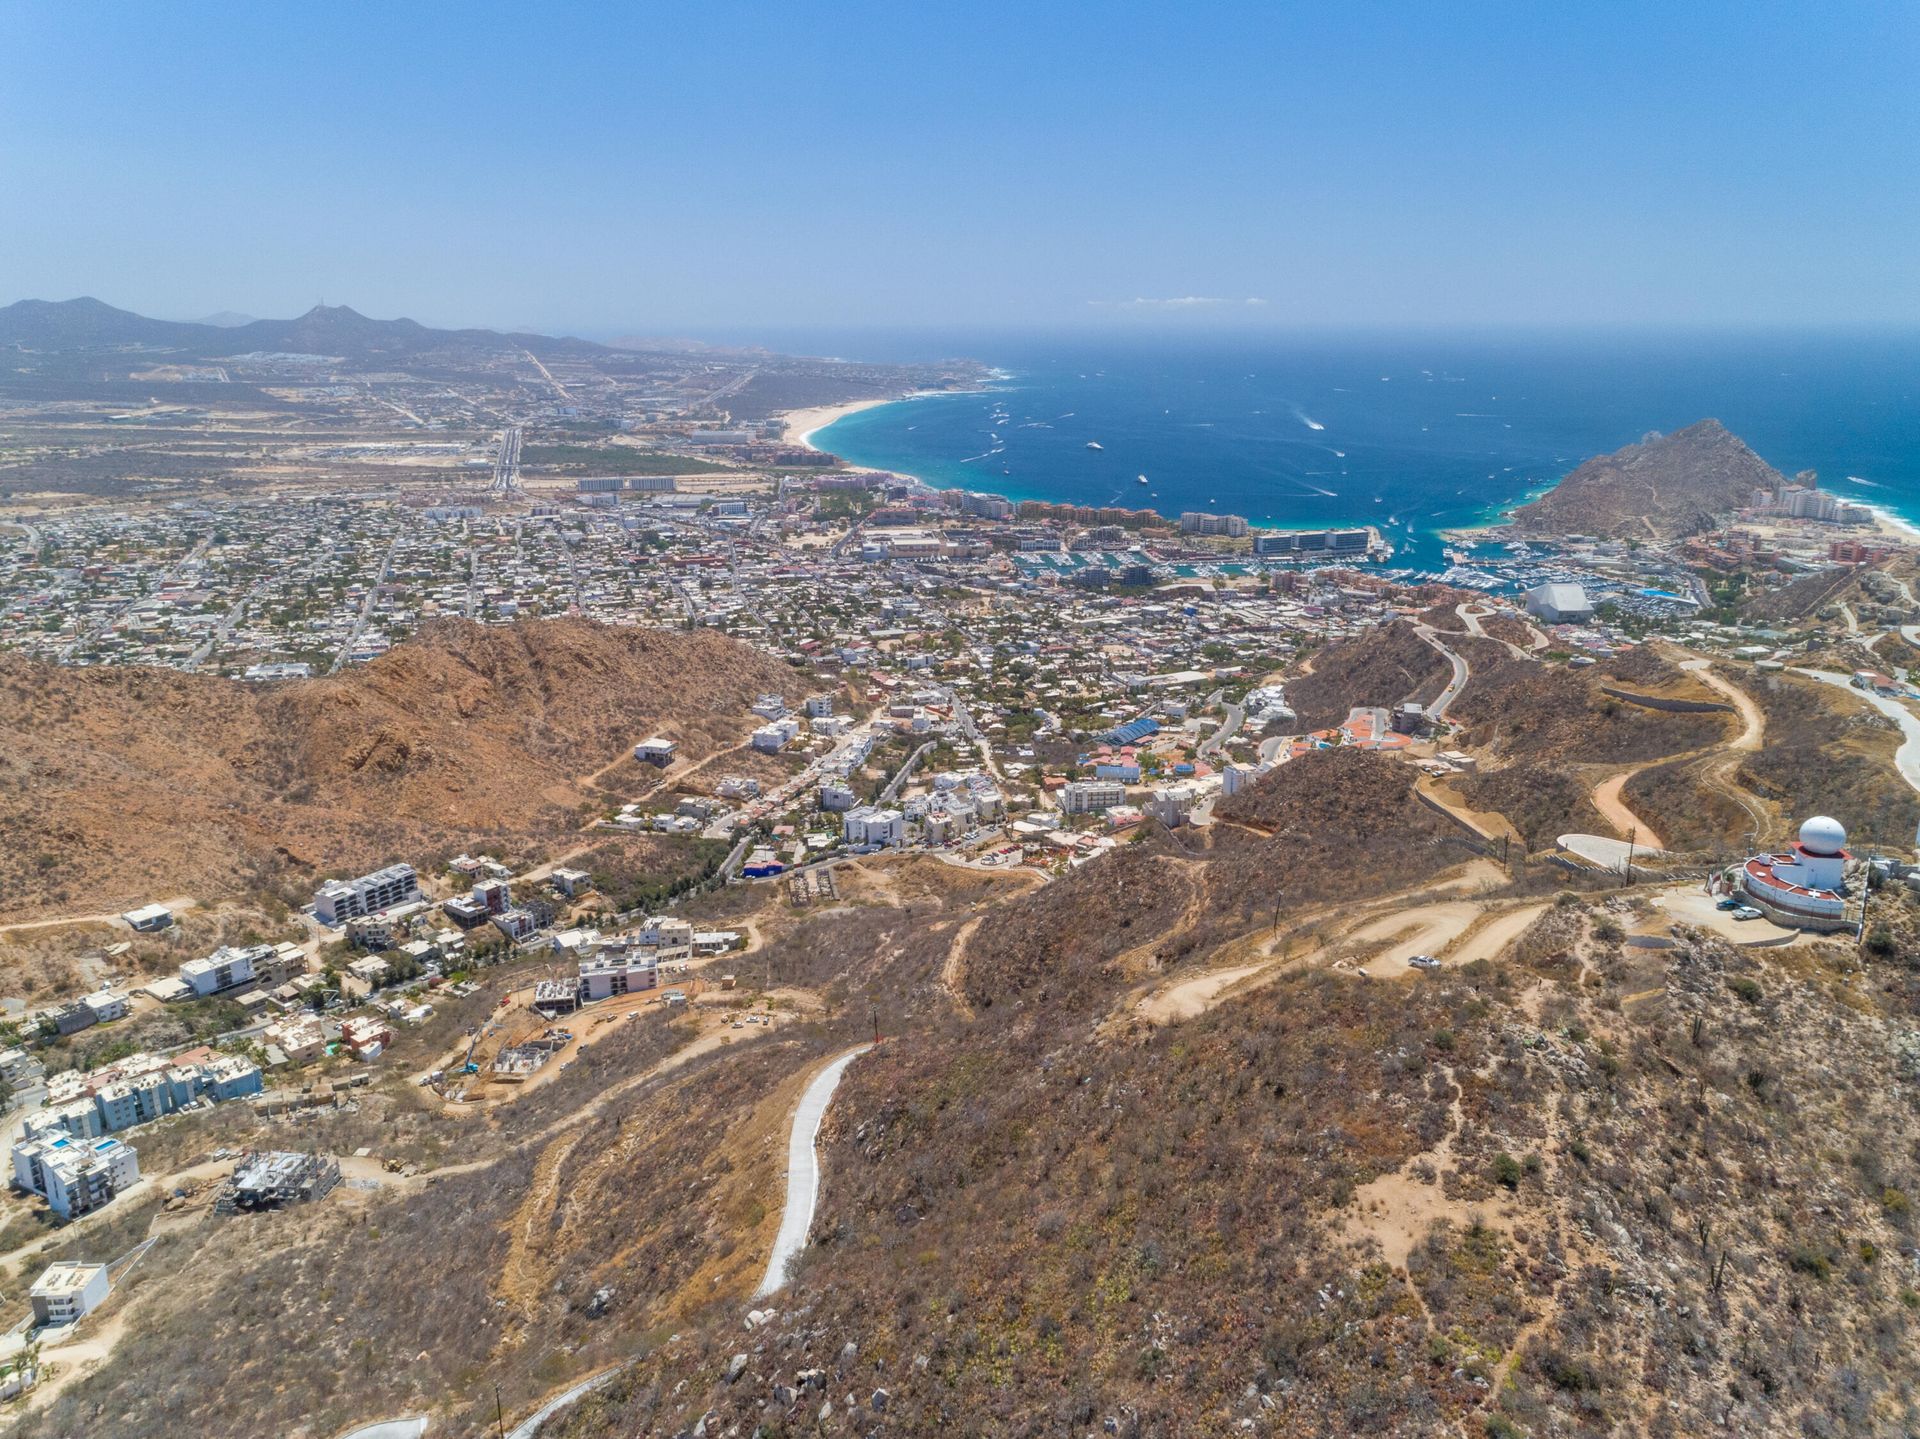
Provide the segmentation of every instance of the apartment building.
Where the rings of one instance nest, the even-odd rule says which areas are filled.
[[[658,959],[652,952],[621,948],[608,950],[580,962],[578,972],[580,998],[586,1001],[601,1000],[616,996],[652,990],[658,986]]]
[[[42,1196],[54,1213],[67,1220],[103,1206],[139,1178],[137,1153],[132,1147],[110,1137],[79,1141],[63,1134],[56,1137],[23,1139],[12,1147],[15,1184],[24,1191]]]
[[[1060,792],[1061,810],[1068,814],[1081,814],[1098,813],[1126,802],[1126,788],[1121,782],[1097,779],[1070,781]]]
[[[276,953],[272,945],[261,944],[245,947],[223,946],[207,956],[183,963],[179,969],[179,977],[197,997],[207,997],[253,981],[256,977],[257,967],[272,959]]]
[[[392,907],[422,899],[415,870],[410,864],[399,863],[352,880],[329,881],[315,892],[314,917],[329,927],[338,927],[349,919],[367,916]]]
[[[843,839],[850,845],[864,845],[888,847],[902,847],[906,841],[906,816],[898,809],[881,809],[863,804],[843,814]]]

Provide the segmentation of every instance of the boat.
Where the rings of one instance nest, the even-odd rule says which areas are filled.
[[[1137,476],[1137,483],[1143,486],[1147,485],[1149,482],[1147,477],[1143,474]]]
[[[1099,451],[1104,448],[1100,443],[1093,441],[1086,442],[1086,448],[1090,450]]]

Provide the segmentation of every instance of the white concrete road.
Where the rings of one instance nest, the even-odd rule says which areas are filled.
[[[1558,847],[1601,868],[1619,870],[1627,863],[1630,849],[1634,860],[1664,854],[1664,850],[1643,844],[1630,845],[1626,840],[1605,836],[1575,833],[1558,836]]]
[[[809,1083],[796,1110],[789,1142],[787,1193],[782,1220],[761,1285],[754,1297],[763,1298],[786,1286],[789,1264],[805,1247],[815,1213],[820,1185],[820,1174],[816,1147],[817,1136],[834,1093],[849,1064],[873,1046],[864,1044],[832,1061]]]
[[[621,1371],[617,1368],[605,1371],[571,1387],[546,1402],[524,1421],[509,1432],[508,1439],[533,1439],[542,1425],[560,1411],[613,1379]]]
[[[425,1417],[412,1417],[379,1422],[356,1429],[345,1435],[341,1439],[417,1439],[427,1431],[428,1421]]]
[[[1901,776],[1916,792],[1920,792],[1920,717],[1899,700],[1853,687],[1849,677],[1829,672],[1795,668],[1794,673],[1846,689],[1856,697],[1878,708],[1899,726],[1905,739],[1894,755],[1895,764]]]

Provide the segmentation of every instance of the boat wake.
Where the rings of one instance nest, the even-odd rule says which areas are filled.
[[[1317,432],[1324,431],[1324,425],[1305,414],[1302,408],[1295,406],[1292,411],[1295,417],[1310,430]]]
[[[1848,482],[1871,488],[1885,488],[1882,484],[1854,475],[1843,476]]]

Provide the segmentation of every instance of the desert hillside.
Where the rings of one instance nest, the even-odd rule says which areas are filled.
[[[1646,539],[1673,539],[1711,528],[1717,518],[1749,503],[1753,490],[1778,485],[1783,477],[1716,420],[1708,419],[1666,435],[1651,434],[1638,443],[1586,461],[1546,494],[1513,511],[1513,526],[1522,533],[1546,535],[1583,534]]]
[[[768,689],[798,694],[792,670],[760,652],[713,633],[610,628],[579,620],[546,620],[496,628],[443,620],[369,665],[328,677],[263,686],[147,668],[63,668],[0,652],[0,916],[58,913],[84,895],[90,909],[190,893],[217,899],[286,875],[301,880],[418,855],[421,850],[552,831],[577,824],[599,771],[618,764],[628,745],[657,731],[673,735],[696,758],[743,740],[751,725],[747,705]]]
[[[1429,701],[1439,694],[1451,672],[1449,662],[1417,633],[1411,622],[1396,621],[1352,639],[1328,646],[1313,658],[1311,672],[1288,682],[1287,695],[1302,730],[1316,730],[1340,725],[1354,706],[1394,706],[1406,700]]]

